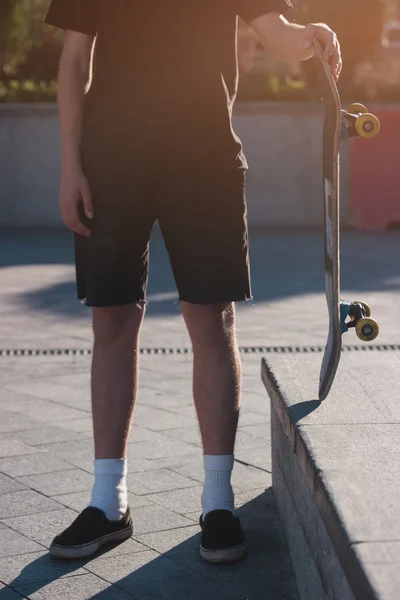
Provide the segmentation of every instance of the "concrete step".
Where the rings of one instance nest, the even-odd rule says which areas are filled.
[[[318,400],[318,381],[322,355],[272,355],[262,361],[262,378],[271,400],[272,452],[273,485],[278,507],[288,542],[302,600],[400,600],[400,352],[372,353],[347,353],[343,355],[335,383],[329,396],[322,404]]]

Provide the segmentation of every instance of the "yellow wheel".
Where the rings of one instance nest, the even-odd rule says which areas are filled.
[[[380,128],[380,123],[378,119],[374,114],[366,113],[361,115],[356,119],[355,126],[358,135],[363,138],[372,138],[376,136],[379,132]]]
[[[356,327],[356,331],[357,335],[361,340],[369,342],[373,340],[378,336],[379,332],[379,327],[378,323],[374,320],[370,318],[362,318],[357,322]]]
[[[360,301],[356,300],[358,301],[354,301],[354,304],[358,304],[362,306],[365,312],[367,318],[371,316],[371,310],[368,304],[364,302]]]
[[[368,113],[368,109],[362,104],[358,103],[354,103],[352,104],[346,108],[346,112],[352,114],[356,115]]]

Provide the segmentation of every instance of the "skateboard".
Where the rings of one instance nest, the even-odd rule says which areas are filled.
[[[340,298],[340,209],[339,194],[340,172],[340,142],[356,137],[371,138],[378,134],[380,126],[378,118],[370,113],[363,104],[352,104],[346,110],[342,109],[339,93],[328,64],[323,61],[321,45],[314,40],[314,61],[317,71],[325,108],[325,114],[323,130],[323,186],[324,224],[325,290],[329,316],[329,330],[320,373],[319,390],[319,401],[325,400],[330,390],[339,364],[342,347],[342,334],[355,327],[357,336],[364,341],[373,341],[379,333],[378,323],[370,317],[371,311],[368,305],[362,301],[346,302]]]

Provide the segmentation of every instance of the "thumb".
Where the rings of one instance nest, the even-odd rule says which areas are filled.
[[[314,38],[315,38],[316,28],[314,24],[310,24],[305,27],[304,34],[304,46],[306,49],[310,49],[312,47]]]
[[[94,215],[92,197],[90,188],[88,183],[86,179],[82,182],[81,189],[81,195],[85,214],[88,219],[92,219]]]

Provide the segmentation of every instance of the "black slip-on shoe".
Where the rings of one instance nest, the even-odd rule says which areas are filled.
[[[203,559],[209,562],[218,563],[230,563],[241,559],[247,555],[247,543],[238,517],[228,510],[219,509],[207,513],[206,518],[200,517],[200,526],[202,530],[201,537],[200,554]]]
[[[123,541],[129,538],[133,532],[133,526],[129,506],[123,518],[117,521],[111,521],[107,519],[105,513],[101,510],[89,506],[83,510],[69,527],[59,535],[55,537],[50,547],[49,552],[53,557],[63,559],[74,559],[86,557],[95,553],[104,545]]]

